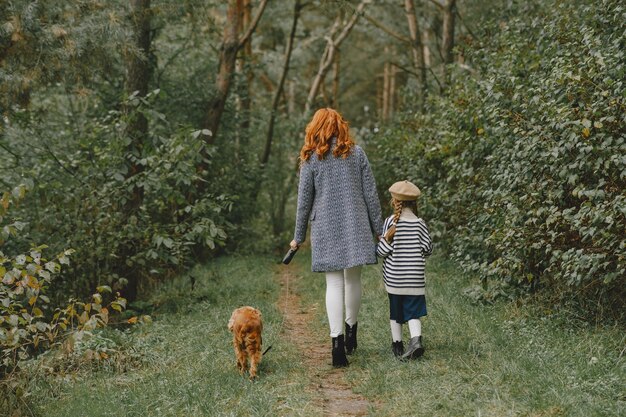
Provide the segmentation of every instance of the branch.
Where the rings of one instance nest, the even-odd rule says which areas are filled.
[[[262,71],[259,76],[259,78],[264,86],[266,88],[267,92],[272,92],[276,86],[275,85],[275,84],[269,76],[265,71]]]
[[[394,66],[395,66],[407,73],[408,73],[417,77],[419,77],[419,74],[412,70],[402,65],[397,63],[398,62],[391,61],[390,63]],[[434,72],[431,67],[421,67],[417,69],[425,69],[429,71],[432,75],[441,90],[442,86],[438,78]]]
[[[291,29],[286,49],[282,73],[273,99],[272,106],[266,139],[265,149],[261,158],[261,165],[264,166],[269,160],[272,142],[273,141],[275,120],[280,98],[284,89],[284,85],[289,69],[296,31],[301,9],[300,0],[295,0],[294,15]]]
[[[433,77],[438,85],[441,92],[443,89],[443,87],[434,71],[433,71],[431,67],[427,67],[427,68],[431,73]]]
[[[21,160],[21,156],[15,153],[9,148],[4,145],[5,144],[0,143],[0,148],[4,149],[6,151],[14,157],[17,161],[18,165],[19,165]]]
[[[381,30],[396,39],[402,42],[407,43],[412,43],[410,39],[400,34],[385,26],[381,23],[367,14],[363,13],[363,17],[368,21]]]
[[[477,37],[466,23],[460,13],[457,7],[456,9],[456,14],[459,19],[470,35],[473,38],[480,42],[480,39]]]
[[[416,77],[419,77],[419,74],[412,70],[394,61],[391,61],[390,64],[402,70],[403,71]]]
[[[427,25],[430,30],[434,33],[434,36],[433,36],[436,48],[437,54],[443,63],[443,56],[441,50],[441,45],[439,36],[437,36],[437,32],[430,23],[427,22]]]
[[[162,77],[167,67],[182,53],[187,49],[187,46],[191,40],[192,36],[190,35],[183,43],[181,47],[176,50],[167,60],[163,65],[160,70],[157,74],[157,86],[159,85]]]
[[[77,176],[75,172],[74,172],[68,168],[61,162],[50,148],[48,144],[45,141],[43,142],[44,148],[59,166],[70,175],[79,182],[86,187],[88,187],[88,186],[81,178]]]
[[[321,58],[318,71],[310,89],[305,105],[305,114],[309,113],[314,100],[317,95],[320,86],[323,81],[328,70],[334,59],[335,52],[348,35],[356,23],[359,17],[363,14],[363,10],[366,4],[368,4],[371,0],[362,0],[358,6],[354,11],[349,21],[346,23],[341,32],[335,40],[333,37],[334,33],[338,27],[339,19],[336,19],[330,34],[331,35],[326,37],[327,43],[324,53]]]
[[[360,15],[364,15],[363,10],[365,6],[369,1],[367,0],[363,0],[358,6],[351,17],[349,21],[344,27],[342,32],[334,42],[334,47],[339,47],[340,45],[350,32],[358,19]]]
[[[443,10],[445,6],[438,1],[436,0],[429,0],[429,1],[441,10]]]
[[[242,48],[251,36],[259,22],[266,6],[269,0],[262,0],[262,2],[259,6],[257,13],[243,37],[239,40],[238,49]]]

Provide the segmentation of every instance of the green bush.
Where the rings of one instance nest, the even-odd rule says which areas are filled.
[[[20,362],[63,341],[70,343],[81,338],[83,333],[108,324],[110,310],[122,311],[127,301],[118,295],[105,299],[104,293],[111,293],[111,287],[102,286],[85,302],[70,298],[68,302],[61,307],[54,308],[47,294],[61,271],[61,265],[69,265],[69,258],[75,251],[71,249],[66,249],[51,259],[44,258],[43,253],[47,246],[41,245],[30,249],[27,253],[9,256],[0,251],[0,378],[12,372]],[[5,193],[0,201],[0,219],[7,215],[8,209],[25,195],[26,185],[20,185],[14,189],[13,193]],[[17,230],[13,224],[3,227],[4,237],[16,234]]]
[[[120,110],[111,110],[102,115],[92,110],[100,101],[94,97],[87,97],[79,104],[85,111],[69,114],[64,111],[72,105],[64,94],[48,91],[41,105],[55,109],[44,115],[35,110],[9,127],[4,137],[19,156],[21,169],[15,174],[33,179],[33,189],[14,214],[30,224],[8,245],[13,252],[25,251],[30,241],[46,241],[54,252],[68,246],[76,249],[73,263],[59,279],[60,294],[89,295],[98,285],[107,285],[122,292],[129,283],[134,286],[168,276],[189,266],[224,244],[227,230],[231,227],[227,217],[232,203],[219,182],[211,180],[213,172],[200,172],[197,167],[203,164],[210,171],[214,168],[212,148],[205,151],[204,132],[185,127],[172,127],[164,115],[154,110],[159,91],[152,92],[146,97],[133,96],[121,104],[122,108],[132,107],[150,119],[152,132],[139,155],[128,152],[129,139],[125,132],[128,116]],[[138,208],[129,209],[129,201],[139,188],[143,197]],[[31,146],[24,138],[37,137],[42,146]],[[142,168],[136,175],[128,175],[131,165]],[[63,128],[66,123],[72,123],[77,129]]]
[[[609,314],[622,312],[626,285],[626,107],[624,91],[626,33],[624,29],[625,9],[618,2],[605,0],[591,5],[568,2],[554,2],[542,7],[534,14],[485,25],[484,44],[463,46],[474,75],[461,68],[455,69],[447,96],[431,99],[428,115],[405,113],[378,138],[371,139],[376,145],[375,167],[382,189],[393,181],[405,177],[416,181],[425,191],[421,210],[434,230],[434,234],[467,269],[479,273],[486,285],[537,288],[542,287],[562,302],[573,299],[590,313],[592,308]]]

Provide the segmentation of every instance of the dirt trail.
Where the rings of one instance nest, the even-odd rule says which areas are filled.
[[[354,393],[344,377],[344,370],[332,368],[330,352],[330,339],[321,341],[320,337],[315,336],[309,325],[315,321],[315,311],[311,308],[303,308],[299,295],[293,290],[296,278],[293,266],[284,266],[280,274],[281,295],[279,299],[279,306],[284,318],[284,332],[289,340],[293,341],[300,352],[307,368],[311,371],[312,381],[310,388],[314,393],[324,416],[364,416],[368,414],[369,402],[364,398]]]

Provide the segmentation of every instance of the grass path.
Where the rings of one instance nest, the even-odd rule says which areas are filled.
[[[347,369],[334,372],[330,365],[330,350],[324,306],[324,281],[321,275],[309,272],[310,261],[305,252],[299,253],[289,271],[287,293],[284,268],[267,257],[227,257],[191,272],[198,279],[192,292],[188,277],[181,277],[156,291],[150,301],[154,306],[154,323],[122,331],[107,329],[78,345],[76,352],[60,365],[45,357],[27,367],[31,376],[29,406],[31,416],[315,416],[365,413],[376,416],[626,416],[626,335],[622,328],[598,328],[566,321],[561,314],[537,310],[535,306],[512,303],[483,306],[471,305],[461,293],[467,282],[455,268],[440,259],[431,259],[427,267],[429,317],[422,324],[426,353],[420,361],[405,363],[397,361],[391,354],[386,295],[383,290],[378,265],[363,269],[364,299],[359,321],[359,348]],[[230,334],[225,326],[232,310],[240,305],[253,305],[263,310],[265,346],[274,346],[261,363],[259,382],[251,383],[236,372]],[[323,389],[329,380],[349,389],[345,400],[355,406],[344,411],[330,408],[336,388]],[[108,361],[88,360],[87,350],[109,349]]]
[[[321,413],[325,416],[366,416],[374,407],[362,396],[355,393],[345,379],[345,369],[335,369],[328,366],[329,360],[329,346],[328,337],[322,340],[317,332],[312,331],[312,325],[316,319],[317,308],[311,308],[303,304],[301,298],[291,283],[298,284],[293,266],[282,267],[279,276],[281,287],[281,295],[278,301],[284,320],[284,326],[283,333],[286,339],[293,341],[299,352],[306,367],[310,372],[311,379],[309,389],[313,393]]]
[[[438,416],[614,416],[626,414],[626,365],[625,361],[626,335],[620,328],[600,329],[568,322],[558,315],[536,310],[534,305],[502,304],[491,306],[473,306],[461,293],[468,282],[450,265],[435,257],[427,266],[429,316],[422,322],[426,354],[420,361],[406,363],[398,362],[392,357],[387,303],[378,268],[366,268],[363,279],[364,295],[359,327],[359,353],[346,372],[354,390],[378,405],[375,414],[379,416],[409,416],[413,415]],[[303,282],[309,303],[322,302],[319,294],[323,294],[323,280],[310,279],[306,273]],[[320,310],[319,331],[325,331],[325,320]],[[409,339],[408,330],[404,328],[405,341]]]

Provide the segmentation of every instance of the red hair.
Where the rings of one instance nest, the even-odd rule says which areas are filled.
[[[349,133],[349,124],[336,110],[329,108],[322,108],[317,111],[306,127],[305,132],[305,142],[300,152],[300,158],[301,162],[308,161],[313,153],[318,154],[318,159],[322,160],[330,150],[331,138],[336,137],[336,146],[332,153],[336,157],[346,158],[349,154],[355,144]]]

